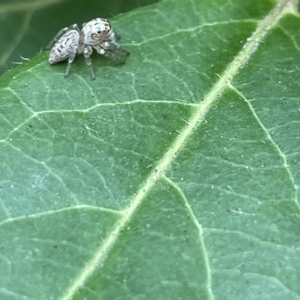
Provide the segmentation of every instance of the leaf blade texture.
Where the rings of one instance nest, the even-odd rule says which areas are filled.
[[[54,67],[47,64],[47,53],[42,53],[29,62],[2,76],[0,80],[1,106],[0,160],[4,171],[0,174],[1,189],[0,232],[2,243],[1,276],[3,298],[19,299],[159,299],[300,299],[299,276],[299,110],[298,83],[295,77],[299,69],[299,39],[297,33],[299,18],[290,1],[255,1],[193,1],[167,0],[160,3],[130,12],[112,21],[112,26],[122,37],[122,45],[132,53],[125,65],[117,66],[98,56],[92,56],[97,80],[92,81],[82,58],[77,57],[66,80],[61,77],[67,64],[60,64]]]

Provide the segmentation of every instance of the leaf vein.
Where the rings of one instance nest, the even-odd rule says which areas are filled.
[[[262,129],[265,133],[268,139],[274,147],[282,159],[284,168],[285,168],[292,184],[294,188],[294,201],[299,211],[300,211],[300,204],[298,198],[298,187],[295,182],[295,179],[289,167],[286,154],[282,151],[278,144],[275,142],[267,129],[259,118],[254,108],[251,103],[245,96],[242,92],[241,92],[235,87],[231,84],[228,86],[234,91],[246,102],[252,113],[255,118]]]

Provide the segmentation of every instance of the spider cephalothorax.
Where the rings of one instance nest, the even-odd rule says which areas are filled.
[[[96,18],[87,23],[82,24],[82,31],[84,35],[83,38],[83,42],[86,44],[91,45],[98,44],[104,41],[108,38],[112,38],[114,37],[114,33],[107,19],[100,18]]]
[[[53,64],[68,59],[68,64],[64,75],[67,76],[69,72],[71,64],[77,54],[83,54],[87,65],[89,66],[92,78],[94,79],[95,75],[92,66],[91,58],[90,57],[94,49],[100,54],[108,57],[113,60],[120,62],[125,61],[116,54],[116,51],[128,55],[129,53],[126,49],[119,45],[116,41],[119,37],[112,29],[107,19],[100,18],[96,18],[82,25],[82,30],[75,24],[69,27],[63,28],[54,38],[49,44],[48,48],[51,48],[48,63]]]

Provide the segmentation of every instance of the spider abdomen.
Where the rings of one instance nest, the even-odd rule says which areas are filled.
[[[70,56],[70,54],[76,52],[79,44],[80,39],[80,35],[78,31],[74,29],[75,30],[70,30],[63,34],[55,44],[51,50],[49,56],[49,63],[52,64],[68,59]]]

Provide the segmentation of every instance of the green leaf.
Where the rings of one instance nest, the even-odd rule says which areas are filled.
[[[300,180],[300,123],[299,74],[300,56],[299,17],[291,1],[230,0],[165,0],[158,4],[127,13],[113,20],[112,25],[122,37],[121,44],[132,52],[125,65],[119,66],[96,54],[92,58],[97,80],[92,81],[82,56],[75,59],[68,79],[63,79],[66,63],[48,66],[46,52],[0,77],[0,291],[1,299],[89,299],[265,299],[292,300],[300,298],[299,188]]]

